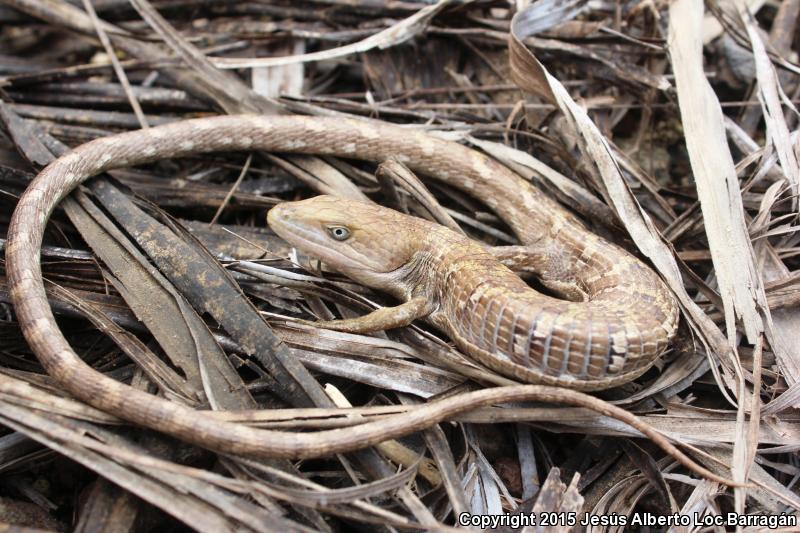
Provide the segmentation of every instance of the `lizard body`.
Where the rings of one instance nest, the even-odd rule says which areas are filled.
[[[677,323],[677,310],[655,274],[619,249],[614,257],[597,253],[584,255],[571,294],[583,295],[583,301],[569,301],[544,294],[533,289],[481,245],[443,226],[372,204],[321,195],[304,201],[282,203],[269,211],[269,226],[290,244],[316,256],[335,269],[364,284],[392,294],[406,303],[394,308],[384,308],[360,318],[320,323],[325,327],[353,332],[365,332],[406,325],[416,318],[424,318],[447,333],[464,352],[498,372],[521,381],[562,386],[582,390],[609,388],[631,380],[647,370],[669,344]],[[613,280],[607,279],[616,268]]]
[[[398,126],[340,118],[242,115],[193,119],[101,138],[78,147],[48,165],[21,195],[9,225],[6,264],[10,293],[22,332],[54,383],[88,404],[126,420],[223,453],[270,457],[318,457],[355,450],[420,430],[479,406],[532,400],[581,406],[621,421],[640,431],[687,467],[709,479],[733,486],[743,486],[706,470],[677,449],[663,435],[627,411],[570,388],[535,385],[496,387],[434,401],[397,415],[351,427],[311,433],[297,433],[259,429],[225,421],[127,385],[91,368],[75,353],[56,324],[44,287],[39,257],[46,223],[59,201],[86,179],[110,170],[167,158],[219,151],[257,150],[339,156],[382,162],[394,156],[418,173],[429,175],[484,200],[512,229],[524,246],[533,270],[545,285],[588,301],[572,303],[600,310],[609,309],[635,324],[648,324],[655,317],[654,337],[643,337],[644,352],[628,341],[630,366],[613,364],[628,380],[653,361],[674,333],[677,318],[676,304],[658,277],[630,254],[592,234],[567,211],[524,180],[495,161],[461,145]],[[515,290],[509,274],[493,263],[492,272],[476,268],[452,272],[452,286],[469,289],[487,307],[498,301],[461,276],[479,275],[503,290]],[[458,317],[458,291],[448,292],[446,283],[407,283],[404,287],[445,288],[438,296],[441,309]],[[417,316],[426,308],[418,294],[397,294],[421,307],[407,307],[408,316]],[[590,389],[613,385],[613,378],[602,375],[602,364]],[[610,337],[593,335],[582,342],[595,353],[594,345]],[[437,252],[455,253],[461,245],[473,252],[471,245],[453,243]],[[0,390],[14,386],[13,379],[0,375]],[[457,257],[436,260],[442,265],[457,265]],[[561,335],[554,321],[550,343],[553,354],[555,335]],[[616,298],[626,302],[609,308]],[[598,353],[604,353],[608,346],[599,344]],[[554,312],[551,316],[565,317],[569,314]],[[498,309],[493,316],[505,317]],[[498,346],[504,342],[498,333]]]

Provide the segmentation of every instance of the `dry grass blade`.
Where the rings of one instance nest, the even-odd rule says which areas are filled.
[[[106,445],[96,445],[78,429],[57,420],[53,421],[5,403],[0,418],[4,425],[16,429],[90,469],[100,472],[107,478],[154,505],[161,507],[167,512],[199,531],[233,531],[237,529],[237,520],[225,517],[217,510],[203,502],[203,496],[187,495],[179,495],[169,483],[165,483],[163,475],[157,477],[156,472],[140,473],[119,464],[114,460],[119,458],[114,447]],[[254,531],[275,531],[271,528],[257,525],[257,518],[250,525],[255,526]]]
[[[733,345],[736,334],[736,319],[741,317],[747,337],[755,343],[764,329],[762,313],[768,313],[761,277],[756,268],[753,250],[744,217],[740,188],[732,157],[727,145],[722,111],[715,93],[707,81],[703,70],[701,37],[703,4],[692,0],[679,0],[671,5],[669,42],[670,56],[674,71],[684,132],[703,214],[705,226],[719,287],[723,302],[729,342]],[[733,477],[738,480],[745,480],[754,456],[755,437],[744,423],[746,390],[739,362],[735,360],[736,392],[740,402],[737,414],[737,426],[740,437],[734,446]],[[736,507],[740,512],[744,510],[744,493],[736,490]]]
[[[555,513],[564,516],[577,515],[583,509],[583,498],[577,490],[579,476],[574,475],[568,486],[561,481],[558,469],[554,468],[550,470],[532,509],[533,513]],[[565,533],[573,528],[567,523],[556,523],[549,529],[554,532]],[[535,530],[539,532],[540,528],[529,528],[525,531]]]
[[[202,248],[181,240],[164,225],[151,218],[126,197],[109,184],[101,182],[96,184],[94,191],[103,202],[105,207],[122,223],[161,270],[181,291],[195,307],[211,314],[234,337],[246,353],[259,357],[278,379],[284,390],[283,395],[287,400],[299,405],[308,405],[309,399],[325,404],[318,383],[298,364],[289,351],[272,332],[221,266]]]
[[[150,380],[166,394],[170,396],[176,401],[189,404],[199,403],[201,394],[199,388],[195,388],[199,383],[192,384],[183,379],[133,335],[115,324],[109,316],[105,314],[100,306],[95,305],[91,302],[82,300],[69,290],[53,285],[52,290],[55,296],[64,300],[80,311],[102,331],[112,338],[119,347],[143,370]],[[254,401],[250,408],[254,407]]]
[[[749,339],[753,342],[764,329],[762,313],[767,308],[760,275],[757,271],[743,213],[741,195],[732,157],[727,145],[722,113],[717,97],[708,83],[703,72],[701,37],[702,3],[682,1],[671,5],[670,51],[685,134],[704,217],[705,225],[725,312],[728,338],[733,343],[737,318],[741,318]]]
[[[83,0],[83,5],[90,17],[102,44],[113,65],[115,72],[127,95],[131,106],[139,121],[141,127],[145,129],[149,127],[146,118],[139,102],[133,93],[127,76],[122,68],[107,34],[100,23],[93,7],[89,0]]]
[[[763,110],[763,114],[766,124],[766,132],[777,153],[783,173],[792,193],[795,197],[792,203],[796,208],[798,204],[797,197],[800,192],[800,165],[798,161],[798,153],[793,145],[783,112],[783,104],[796,114],[796,108],[783,92],[776,70],[769,58],[751,14],[740,8],[740,14],[752,46],[756,69],[756,77],[758,85],[759,97]]]
[[[800,164],[799,0],[704,0],[662,2],[321,0],[196,3],[130,0],[3,0],[0,19],[0,252],[0,335],[0,505],[40,510],[27,525],[65,530],[334,531],[453,531],[480,516],[491,529],[529,515],[559,519],[616,520],[588,531],[635,529],[645,516],[750,519],[743,532],[798,518],[796,453],[800,448],[800,364],[795,340],[800,329]],[[427,320],[370,333],[343,333],[308,323],[354,318],[403,303],[403,295],[350,280],[322,257],[295,249],[264,223],[274,206],[322,193],[369,201],[443,225],[477,242],[536,291],[559,298],[598,259],[624,249],[653,266],[680,302],[684,316],[669,328],[671,344],[642,376],[588,396],[559,388],[527,386],[480,364],[455,332]],[[456,306],[467,325],[499,340],[528,317],[490,297],[494,272],[466,290]],[[85,157],[67,159],[62,184],[101,158],[114,168],[50,210],[48,191],[24,192],[41,168],[71,149]],[[550,319],[540,314],[521,330],[553,360],[562,343],[574,349],[577,328],[566,321],[544,335]],[[414,300],[432,277],[460,278],[462,273],[439,261],[440,242],[421,267],[396,270],[415,277]],[[627,305],[590,317],[594,327],[671,297],[644,289],[661,282],[652,277]],[[625,298],[622,254],[595,283],[616,304]],[[275,154],[256,149],[258,127],[272,131],[294,122],[300,135],[275,135]],[[47,211],[40,261],[20,260],[18,242],[35,242]],[[363,251],[399,242],[399,224],[385,229]],[[558,211],[553,198],[594,235],[549,217]],[[558,264],[563,251],[546,246],[571,237],[575,259]],[[431,304],[457,291],[432,281]],[[605,353],[602,325],[587,343]],[[15,208],[27,221],[6,235]],[[99,138],[97,158],[77,147]],[[600,253],[588,243],[597,237],[614,244]],[[113,146],[119,132],[141,144]],[[40,265],[45,287],[27,281]],[[260,114],[249,120],[220,114]]]
[[[400,44],[407,41],[423,31],[431,19],[444,8],[451,4],[454,0],[440,0],[435,3],[421,9],[413,15],[392,26],[381,31],[361,41],[348,45],[319,52],[271,58],[220,58],[211,60],[215,66],[225,69],[273,67],[298,63],[328,60],[344,57],[352,54],[366,52],[375,48],[383,49]]]
[[[384,189],[395,186],[399,187],[420,204],[424,212],[434,220],[458,233],[465,234],[461,228],[452,217],[438,202],[414,173],[400,162],[394,159],[389,159],[377,167],[376,176]],[[399,207],[405,204],[398,201]]]
[[[196,69],[199,75],[213,90],[215,95],[219,95],[217,101],[229,112],[273,112],[275,108],[272,102],[251,90],[238,78],[213,67],[201,52],[184,40],[158,12],[145,0],[132,0],[131,3],[142,17],[146,21],[161,35],[170,46],[187,64]],[[240,99],[232,101],[229,96],[232,93],[241,95]]]
[[[202,388],[196,353],[192,350],[186,322],[180,319],[179,296],[164,278],[147,263],[141,255],[92,203],[85,199],[80,203],[69,200],[65,206],[73,221],[97,254],[112,272],[110,279],[139,319],[145,323],[168,355],[172,364],[181,370],[188,382],[199,392]]]
[[[513,76],[521,88],[544,96],[557,104],[569,121],[571,132],[580,143],[580,147],[589,161],[591,170],[596,173],[617,214],[639,249],[655,266],[678,298],[682,305],[714,350],[721,355],[729,355],[729,349],[725,340],[715,325],[686,292],[677,264],[669,248],[663,241],[647,214],[643,212],[623,180],[620,169],[606,140],[582,108],[578,106],[560,82],[552,76],[522,42],[530,31],[524,22],[531,17],[522,16],[523,11],[512,19],[512,30],[509,40],[509,50]],[[538,6],[527,8],[532,11]]]
[[[520,150],[514,149],[502,144],[470,137],[470,142],[474,144],[505,164],[524,177],[535,182],[539,186],[556,192],[558,197],[567,204],[572,206],[578,211],[589,219],[609,223],[613,222],[613,213],[607,206],[578,184],[529,154]]]

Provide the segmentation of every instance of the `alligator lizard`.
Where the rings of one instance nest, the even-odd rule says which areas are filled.
[[[574,257],[583,263],[585,274],[572,292],[585,294],[588,301],[572,302],[542,294],[530,287],[479,244],[443,226],[367,203],[328,196],[320,196],[306,200],[279,204],[268,213],[269,226],[292,245],[310,253],[355,280],[406,301],[400,306],[380,309],[360,318],[318,323],[324,327],[353,332],[367,332],[401,326],[423,317],[447,333],[464,352],[503,374],[526,382],[545,383],[584,390],[607,388],[629,381],[647,369],[668,343],[675,329],[677,309],[652,272],[620,250],[603,249],[604,254],[582,247]]]
[[[564,403],[589,408],[635,427],[690,469],[718,482],[737,485],[700,467],[671,445],[664,437],[630,413],[575,390],[539,385],[529,385],[486,389],[430,403],[403,414],[359,426],[307,434],[262,430],[220,421],[173,402],[133,389],[92,369],[75,354],[57,326],[44,292],[39,255],[45,226],[57,203],[81,182],[104,171],[170,157],[225,150],[260,150],[342,156],[379,162],[395,156],[413,170],[442,180],[483,199],[505,220],[534,257],[540,257],[536,271],[544,283],[561,291],[587,295],[588,303],[565,304],[568,313],[552,302],[541,307],[543,317],[526,324],[532,340],[543,337],[553,361],[541,366],[537,349],[521,352],[545,371],[535,372],[519,376],[572,387],[599,388],[633,378],[649,366],[673,335],[677,318],[676,306],[657,276],[630,255],[590,233],[560,206],[498,163],[466,147],[405,128],[341,118],[226,116],[191,120],[101,138],[81,146],[46,167],[21,196],[9,227],[6,265],[12,297],[23,334],[51,377],[71,394],[89,404],[130,421],[218,451],[259,456],[314,457],[358,449],[419,430],[477,406],[502,402],[534,400]],[[515,355],[521,342],[500,336],[508,316],[523,317],[526,310],[513,308],[506,313],[497,308],[490,314],[499,325],[476,323],[461,315],[461,323],[469,325],[471,337],[453,330],[453,337],[474,339],[475,333],[493,346],[507,342]],[[501,281],[474,291],[488,307],[496,304],[490,290],[527,291],[502,272]],[[458,278],[473,275],[468,270],[452,272],[454,287],[475,287],[475,282]],[[457,292],[438,295],[440,304],[450,298],[452,306],[466,297]],[[576,377],[565,380],[548,368],[562,368]],[[575,355],[588,354],[588,364],[571,364]],[[490,269],[472,269],[484,276],[499,270],[495,262]],[[553,354],[569,354],[567,364]]]

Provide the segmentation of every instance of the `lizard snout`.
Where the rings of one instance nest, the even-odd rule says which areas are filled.
[[[280,235],[283,228],[284,228],[286,221],[291,220],[297,209],[289,202],[284,202],[272,207],[267,214],[267,222],[270,228]]]

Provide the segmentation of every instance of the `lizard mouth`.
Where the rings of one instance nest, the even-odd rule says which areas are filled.
[[[283,203],[274,207],[269,211],[267,219],[269,227],[280,237],[296,248],[321,260],[335,269],[349,272],[376,273],[384,273],[380,265],[376,264],[370,257],[357,253],[353,248],[334,241],[323,234],[322,225],[316,220],[308,220],[290,203]],[[340,248],[346,248],[349,253],[345,253]]]

